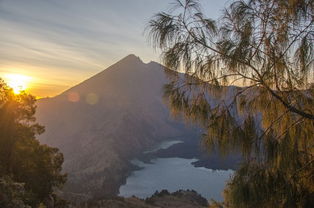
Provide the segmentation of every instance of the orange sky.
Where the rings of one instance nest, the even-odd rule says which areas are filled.
[[[85,73],[78,73],[80,74],[68,72],[65,70],[61,73],[59,73],[59,70],[50,69],[50,70],[41,71],[40,68],[35,68],[32,66],[22,66],[24,67],[14,66],[16,67],[0,69],[0,76],[6,83],[10,85],[10,81],[14,86],[14,82],[19,82],[12,80],[11,75],[21,75],[29,78],[26,84],[26,91],[38,97],[51,97],[59,94],[69,88],[75,85],[89,77],[94,74],[87,70]]]
[[[8,74],[20,74],[31,78],[28,84],[27,91],[38,97],[54,96],[77,84],[108,67],[129,54],[134,54],[140,57],[144,62],[155,61],[159,62],[159,52],[154,50],[143,33],[147,23],[152,16],[158,12],[169,9],[173,0],[134,0],[130,1],[120,0],[103,1],[99,0],[88,1],[84,0],[51,0],[47,1],[37,0],[22,1],[18,0],[0,0],[0,78],[4,78]],[[216,19],[228,0],[201,0],[204,6],[205,12]]]

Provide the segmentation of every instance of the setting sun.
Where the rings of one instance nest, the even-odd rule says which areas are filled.
[[[27,76],[19,74],[9,74],[5,75],[5,77],[6,81],[8,85],[8,86],[12,88],[15,94],[19,94],[22,91],[26,90],[28,87],[29,81],[30,83],[31,78]]]

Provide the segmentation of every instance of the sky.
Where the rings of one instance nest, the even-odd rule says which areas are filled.
[[[12,77],[21,77],[28,82],[27,91],[38,97],[54,96],[58,94],[103,70],[129,54],[134,54],[140,57],[144,62],[155,61],[160,62],[159,51],[154,50],[144,34],[144,30],[150,18],[158,12],[169,10],[174,0],[0,0],[0,77],[9,82],[16,82]],[[219,17],[223,8],[228,4],[230,0],[201,0],[204,10],[208,17],[215,19]],[[16,74],[22,76],[10,76]]]

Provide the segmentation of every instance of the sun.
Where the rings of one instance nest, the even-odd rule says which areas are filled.
[[[15,94],[19,94],[23,91],[27,90],[29,82],[30,82],[31,78],[27,76],[19,74],[7,74],[6,76],[5,74],[5,79],[8,85],[8,86],[12,88]]]

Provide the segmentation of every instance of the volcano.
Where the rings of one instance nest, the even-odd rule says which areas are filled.
[[[90,196],[98,195],[117,194],[119,186],[130,172],[130,160],[145,149],[163,140],[195,134],[195,129],[186,127],[182,122],[172,119],[167,108],[162,101],[163,87],[168,81],[164,72],[165,68],[156,62],[144,63],[136,55],[129,55],[110,67],[55,97],[42,99],[38,101],[37,117],[40,124],[46,127],[45,133],[39,137],[40,142],[59,148],[64,155],[64,171],[68,173],[68,180],[65,190],[72,193]]]

